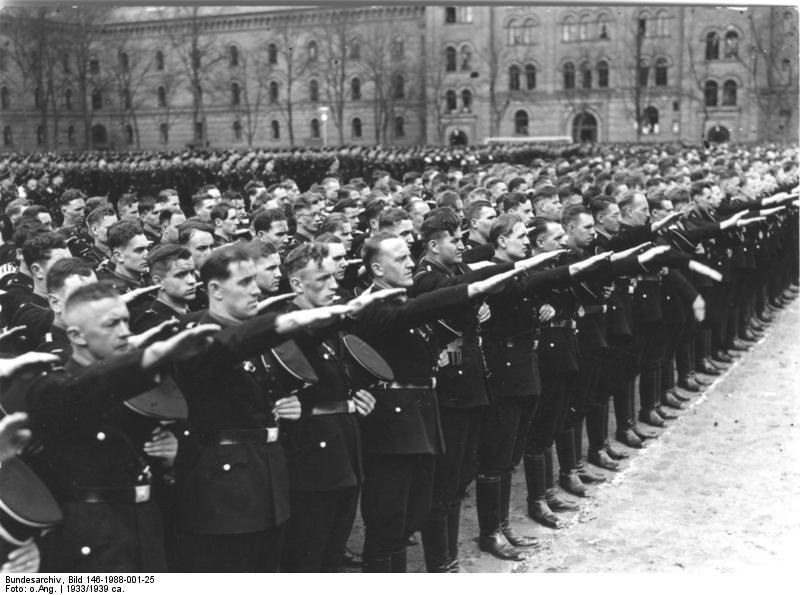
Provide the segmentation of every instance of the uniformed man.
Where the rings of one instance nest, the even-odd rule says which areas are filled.
[[[179,319],[189,313],[191,304],[195,299],[198,284],[194,262],[188,249],[177,244],[169,244],[157,248],[148,254],[147,263],[153,283],[160,286],[156,298],[137,315],[131,326],[134,333],[141,333],[173,318]]]
[[[160,243],[162,238],[162,231],[160,223],[160,214],[167,206],[168,197],[154,197],[150,195],[142,197],[138,204],[138,212],[144,234],[154,247]]]
[[[291,239],[289,234],[286,216],[282,210],[278,209],[269,209],[259,213],[252,218],[251,225],[251,234],[253,238],[258,240],[272,243],[281,254],[284,255]]]
[[[318,194],[306,193],[299,196],[293,205],[292,210],[293,216],[296,222],[296,231],[290,242],[286,249],[287,254],[297,247],[312,240],[316,236],[323,218],[322,211],[322,202]]]
[[[209,346],[175,367],[177,383],[189,404],[190,434],[182,444],[176,464],[178,487],[182,496],[179,508],[181,532],[179,570],[197,572],[275,572],[279,565],[285,524],[289,516],[289,480],[284,450],[279,439],[279,424],[284,420],[297,418],[302,411],[296,397],[276,394],[265,359],[268,348],[279,343],[303,326],[328,319],[340,311],[311,309],[277,315],[257,315],[260,291],[256,283],[256,270],[249,253],[242,247],[234,244],[214,251],[199,270],[209,298],[209,309],[199,321],[224,327]]]
[[[33,433],[44,447],[38,456],[46,463],[38,468],[48,470],[44,479],[62,506],[65,521],[46,536],[42,544],[47,572],[160,572],[166,570],[159,511],[151,499],[152,477],[159,462],[174,457],[176,442],[173,436],[159,430],[141,441],[121,402],[155,386],[154,378],[159,368],[218,328],[213,326],[197,327],[141,350],[130,350],[127,309],[116,290],[109,283],[94,283],[75,290],[66,301],[63,314],[73,351],[66,367],[35,379],[29,390],[26,403]]]
[[[223,201],[215,205],[210,212],[210,220],[214,227],[214,233],[215,247],[227,244],[236,241],[236,234],[239,224],[238,212],[231,204]]]
[[[179,234],[178,229],[186,220],[186,216],[180,208],[165,207],[161,212],[159,216],[159,221],[161,233],[160,240],[160,244],[179,244]]]
[[[111,261],[111,252],[108,246],[108,229],[119,220],[114,210],[109,207],[100,207],[90,212],[86,219],[88,234],[93,243],[84,242],[80,236],[73,236],[67,240],[72,255],[90,261],[97,268],[109,266]]]
[[[98,278],[110,280],[121,294],[140,289],[150,284],[147,262],[150,244],[137,221],[122,220],[109,227],[107,234],[107,241],[112,257],[109,266],[98,268]],[[128,304],[129,308],[134,316],[138,315],[147,300],[146,296],[141,296]]]
[[[49,306],[53,313],[52,326],[45,335],[44,341],[36,347],[36,352],[46,352],[57,356],[62,364],[66,364],[72,353],[71,344],[67,335],[67,325],[63,317],[63,310],[66,300],[73,291],[82,286],[97,282],[97,278],[93,268],[87,261],[76,258],[64,258],[54,263],[47,272],[46,287]]]
[[[11,319],[11,327],[24,326],[24,340],[20,340],[19,347],[24,351],[32,350],[43,341],[53,322],[53,312],[50,308],[46,283],[47,274],[50,267],[59,260],[70,257],[70,253],[66,246],[63,236],[56,232],[48,232],[29,238],[23,247],[23,257],[25,262],[32,274],[33,282],[33,291],[28,299],[20,304]]]

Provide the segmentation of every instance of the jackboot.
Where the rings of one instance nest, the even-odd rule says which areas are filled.
[[[562,498],[557,495],[554,488],[554,471],[552,446],[544,452],[545,476],[545,499],[552,512],[564,512],[578,510],[579,507],[577,503],[571,500]]]
[[[575,466],[580,480],[586,484],[607,482],[606,476],[596,474],[587,469],[584,462],[582,447],[582,440],[583,436],[582,429],[582,423],[573,429],[573,436],[575,443],[576,462]]]
[[[407,561],[406,548],[400,551],[392,554],[391,559],[391,573],[407,573]]]
[[[587,414],[586,420],[587,434],[589,438],[589,446],[587,456],[588,462],[599,467],[614,471],[619,470],[619,464],[609,457],[605,449],[605,433],[603,426],[606,425],[605,411],[602,403],[595,403],[590,408]]]
[[[668,395],[682,403],[690,401],[691,397],[682,394],[676,389],[671,389],[667,391]]]
[[[478,512],[479,532],[479,549],[489,553],[500,559],[520,561],[525,558],[523,552],[515,547],[510,545],[503,534],[501,523],[501,478],[497,476],[489,476],[479,475],[476,480],[476,500]]]
[[[641,441],[658,438],[658,434],[639,427],[636,422],[635,410],[635,400],[636,398],[634,389],[635,387],[635,379],[629,381],[627,390],[630,402],[629,408],[632,413],[632,424],[631,429]]]
[[[546,500],[545,456],[541,454],[528,455],[526,454],[523,461],[528,495],[528,517],[549,528],[557,529],[562,527],[561,521],[550,508]]]
[[[457,506],[449,511],[447,517],[448,547],[448,553],[451,560],[448,572],[459,572],[459,558],[458,560],[459,549],[458,545],[459,539],[461,508],[460,503]]]
[[[389,557],[379,558],[364,557],[362,572],[367,573],[392,573],[392,558],[390,555]]]
[[[431,516],[422,527],[421,531],[425,564],[428,573],[438,573],[447,572],[447,568],[450,563],[448,531],[448,518],[445,516]]]
[[[662,394],[661,399],[661,405],[674,409],[681,410],[685,409],[681,401],[676,398],[676,396],[669,391],[667,391]]]
[[[574,431],[570,429],[560,432],[556,437],[556,447],[559,459],[559,484],[564,490],[573,495],[580,497],[588,497],[588,494],[579,477],[576,467],[575,442],[573,435]]]
[[[638,418],[642,422],[649,425],[657,427],[665,427],[666,425],[664,421],[655,410],[657,393],[659,387],[657,370],[651,367],[647,369],[643,369],[640,379],[640,385],[639,390],[641,407]]]
[[[501,475],[500,516],[500,520],[502,532],[509,544],[518,548],[538,548],[541,544],[537,538],[519,534],[511,527],[509,521],[510,505],[511,483],[512,476],[510,472]]]
[[[603,447],[605,451],[612,460],[620,460],[626,458],[629,456],[626,452],[618,451],[611,446],[609,439],[609,421],[610,409],[608,401],[606,400],[604,408],[604,422],[603,427],[604,431],[603,436]]]
[[[701,392],[702,388],[700,384],[697,379],[691,376],[680,377],[677,383],[677,386],[682,389],[692,392]]]

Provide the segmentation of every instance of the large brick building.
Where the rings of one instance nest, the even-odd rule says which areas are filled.
[[[0,111],[4,150],[107,148],[180,148],[188,145],[221,147],[479,143],[490,137],[565,137],[589,141],[798,140],[798,11],[784,7],[729,8],[632,6],[414,6],[345,7],[221,7],[62,9],[5,8],[0,14]]]

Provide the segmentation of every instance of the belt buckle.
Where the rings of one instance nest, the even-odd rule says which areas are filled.
[[[277,442],[279,432],[278,427],[267,427],[267,443]]]
[[[607,313],[607,304],[603,304],[602,307],[602,312],[603,314]]]
[[[533,344],[533,348],[534,350],[538,349],[539,344],[539,340],[537,339],[538,340],[534,340]]]
[[[347,399],[347,413],[352,414],[356,413],[356,407],[355,402],[353,399],[349,399],[348,401]]]
[[[150,490],[150,485],[136,485],[135,488],[135,503],[141,503],[149,501],[151,493]]]
[[[574,330],[577,329],[577,324],[575,320],[571,320],[570,323],[570,328]]]

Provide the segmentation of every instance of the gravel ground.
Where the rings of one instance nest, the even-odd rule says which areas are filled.
[[[460,547],[462,572],[652,572],[764,570],[794,561],[800,546],[800,386],[796,377],[800,367],[800,302],[795,301],[777,315],[765,337],[702,394],[694,397],[687,408],[645,450],[633,451],[618,473],[605,472],[611,481],[590,489],[592,498],[581,500],[581,511],[563,516],[568,525],[559,531],[545,528],[526,518],[524,477],[521,468],[514,476],[511,521],[521,533],[539,536],[543,546],[523,562],[504,562],[478,551],[474,488],[464,503]],[[409,548],[408,572],[425,572],[421,545]],[[353,551],[360,551],[364,531],[358,520],[350,540]]]

